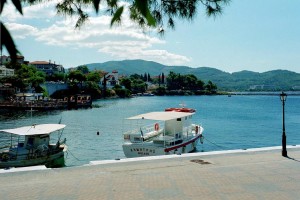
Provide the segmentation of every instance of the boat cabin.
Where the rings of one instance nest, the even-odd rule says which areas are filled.
[[[196,130],[195,126],[191,126],[191,123],[192,115],[195,113],[185,112],[152,112],[128,118],[130,120],[142,120],[140,121],[149,120],[155,120],[156,122],[152,124],[145,126],[142,125],[143,123],[137,128],[133,130],[124,133],[124,140],[133,143],[148,141],[153,141],[153,143],[158,144],[173,145],[182,142],[183,138],[188,136],[188,134]],[[190,126],[194,130],[189,130]]]

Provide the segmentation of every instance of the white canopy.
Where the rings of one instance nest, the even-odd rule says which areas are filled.
[[[155,120],[166,121],[179,118],[186,117],[194,114],[195,113],[179,112],[171,111],[173,112],[153,112],[142,114],[128,118],[126,119],[133,120],[142,119]]]
[[[67,125],[61,124],[40,124],[36,125],[28,126],[12,129],[8,129],[0,130],[0,132],[4,132],[19,135],[36,135],[49,134],[53,132],[64,128]]]

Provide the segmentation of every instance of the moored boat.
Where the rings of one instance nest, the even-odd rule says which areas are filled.
[[[202,142],[203,137],[202,135],[204,128],[200,125],[192,124],[191,120],[195,112],[184,112],[176,110],[164,112],[152,112],[139,115],[128,118],[126,120],[133,121],[139,121],[131,123],[138,125],[135,129],[128,131],[123,134],[124,137],[123,150],[126,157],[134,157],[151,156],[164,155],[188,153],[194,151],[199,140]],[[144,124],[145,121],[150,121],[153,122],[145,126]]]
[[[193,113],[197,111],[195,109],[182,107],[183,108],[166,108],[165,111],[168,112],[170,111],[183,112]]]
[[[0,140],[1,144],[0,151],[0,168],[21,167],[31,166],[38,165],[45,165],[48,167],[59,167],[64,166],[64,151],[66,147],[65,143],[67,139],[60,140],[65,125],[61,124],[41,124],[35,125],[22,127],[18,128],[0,130]],[[54,134],[54,132],[58,132],[58,139],[50,138],[50,134]]]

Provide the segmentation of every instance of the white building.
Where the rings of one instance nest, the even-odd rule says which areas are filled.
[[[0,78],[8,76],[13,76],[14,74],[14,69],[11,69],[7,68],[3,65],[1,65],[0,68]]]
[[[108,88],[112,88],[116,85],[117,85],[121,84],[119,82],[119,78],[118,71],[115,70],[110,73],[108,73],[102,78],[101,79],[100,81],[102,88],[104,84],[104,77],[106,78],[106,87]]]

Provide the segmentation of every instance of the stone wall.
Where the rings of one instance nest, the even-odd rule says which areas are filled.
[[[41,87],[46,88],[47,91],[50,97],[55,91],[61,90],[68,89],[68,85],[66,83],[58,82],[47,82],[43,84],[42,83]]]

